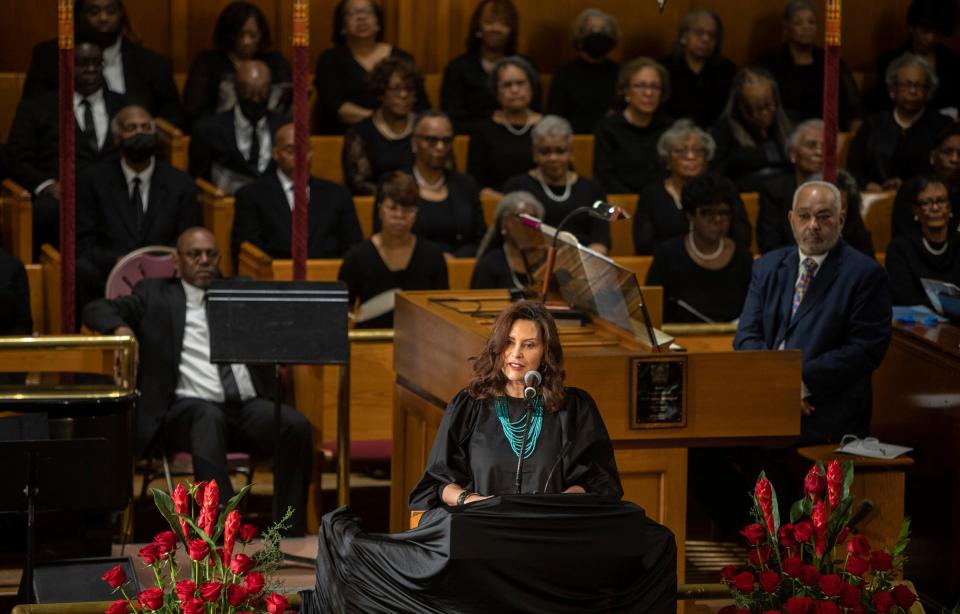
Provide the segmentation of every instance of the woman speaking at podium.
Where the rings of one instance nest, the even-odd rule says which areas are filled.
[[[677,563],[673,533],[648,518],[640,507],[620,500],[623,494],[610,439],[594,400],[583,390],[565,387],[562,351],[555,321],[543,304],[520,300],[498,315],[485,347],[473,360],[473,376],[467,387],[450,402],[443,417],[424,474],[410,496],[410,510],[425,511],[416,529],[392,535],[365,533],[347,506],[329,513],[321,520],[315,589],[302,595],[304,613],[459,613],[522,612],[551,614],[576,613],[667,613],[676,611]]]

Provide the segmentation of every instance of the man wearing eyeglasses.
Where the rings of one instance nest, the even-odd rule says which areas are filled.
[[[274,451],[273,405],[270,372],[243,365],[215,365],[210,362],[209,326],[206,309],[206,290],[219,275],[220,256],[212,233],[197,226],[179,235],[175,262],[181,278],[147,279],[138,284],[131,295],[112,300],[102,299],[89,304],[82,315],[85,325],[102,333],[135,335],[140,347],[139,391],[137,441],[138,455],[154,448],[166,453],[184,449],[191,453],[196,481],[215,479],[220,487],[221,506],[232,496],[226,456],[228,450],[238,450],[269,457]],[[294,508],[292,534],[305,533],[306,500],[312,465],[312,430],[309,421],[290,406],[282,406],[282,455],[274,460],[274,471],[278,474],[277,509]]]

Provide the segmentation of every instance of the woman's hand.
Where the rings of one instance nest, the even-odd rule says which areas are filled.
[[[563,494],[582,494],[587,492],[582,486],[576,485],[572,485],[563,491]]]
[[[464,504],[467,504],[488,499],[493,497],[493,495],[486,495],[486,496],[474,493],[465,498]]]

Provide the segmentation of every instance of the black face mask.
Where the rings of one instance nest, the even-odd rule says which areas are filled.
[[[132,162],[142,162],[147,160],[152,156],[156,155],[159,150],[159,142],[156,133],[139,133],[132,136],[122,139],[120,143],[120,148],[124,157]]]
[[[580,45],[584,52],[593,58],[598,59],[602,59],[616,46],[616,40],[606,32],[596,31],[588,34],[580,40]]]
[[[260,119],[264,117],[268,110],[267,102],[259,102],[248,100],[238,99],[237,104],[239,107],[242,114],[253,124],[258,123]]]

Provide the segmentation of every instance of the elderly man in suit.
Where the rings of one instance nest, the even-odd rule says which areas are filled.
[[[286,124],[277,131],[273,153],[276,171],[267,173],[237,191],[232,241],[232,251],[235,257],[239,254],[240,244],[247,240],[274,258],[290,258],[293,202],[294,125]],[[350,247],[362,240],[362,234],[351,197],[345,188],[331,182],[310,176],[308,184],[308,258],[341,258]]]
[[[19,103],[5,151],[6,166],[12,179],[34,194],[34,236],[36,246],[45,241],[57,244],[59,234],[59,201],[60,187],[58,179],[59,113],[58,91],[50,91],[34,98],[24,97]],[[101,49],[93,42],[79,37],[75,50],[75,73],[74,112],[76,119],[76,168],[78,173],[94,163],[115,155],[116,148],[109,134],[109,122],[125,103],[123,97],[105,88],[102,72],[103,61]]]
[[[200,218],[194,181],[189,175],[174,168],[160,157],[155,122],[147,110],[139,106],[126,106],[111,121],[111,135],[121,154],[119,159],[106,160],[86,169],[77,179],[77,236],[78,312],[89,301],[102,296],[107,276],[117,260],[129,252],[148,245],[173,245],[184,230],[198,224]]]
[[[194,177],[206,179],[228,194],[234,194],[236,190],[263,174],[270,165],[273,139],[277,129],[289,120],[285,116],[269,111],[268,107],[271,88],[271,73],[267,65],[259,60],[249,60],[237,64],[235,88],[238,102],[233,109],[200,119],[194,124],[190,147],[190,172]]]
[[[160,431],[166,435],[166,450],[183,449],[191,451],[196,480],[216,479],[221,489],[221,503],[225,503],[233,493],[228,474],[226,457],[227,449],[244,450],[265,456],[274,454],[274,420],[270,372],[240,364],[216,365],[210,362],[210,340],[205,291],[219,274],[219,255],[213,235],[205,228],[186,229],[177,242],[176,264],[181,278],[147,279],[138,284],[131,295],[112,300],[101,299],[90,304],[84,311],[84,324],[99,332],[136,335],[140,350],[138,421],[137,444],[141,453],[154,443]],[[281,455],[275,459],[274,470],[278,476],[278,492],[274,493],[274,518],[289,506],[295,508],[292,533],[304,534],[306,503],[312,463],[312,430],[309,421],[290,406],[282,406]]]
[[[169,61],[158,53],[147,49],[122,34],[129,26],[129,19],[122,0],[77,0],[74,6],[76,24],[81,36],[89,37],[103,49],[103,73],[107,88],[111,91],[124,96],[128,102],[140,104],[149,110],[152,114],[166,119],[177,125],[182,123],[179,97]],[[23,98],[30,98],[58,89],[57,63],[58,59],[57,38],[40,42],[33,49],[31,64],[24,85]]]
[[[863,437],[869,430],[871,411],[871,374],[881,363],[891,338],[891,303],[887,275],[879,264],[850,247],[840,237],[844,219],[839,191],[832,184],[820,181],[809,181],[797,187],[789,217],[796,245],[772,251],[755,262],[752,279],[734,341],[735,349],[802,349],[801,434],[803,443],[836,442],[848,433]]]

